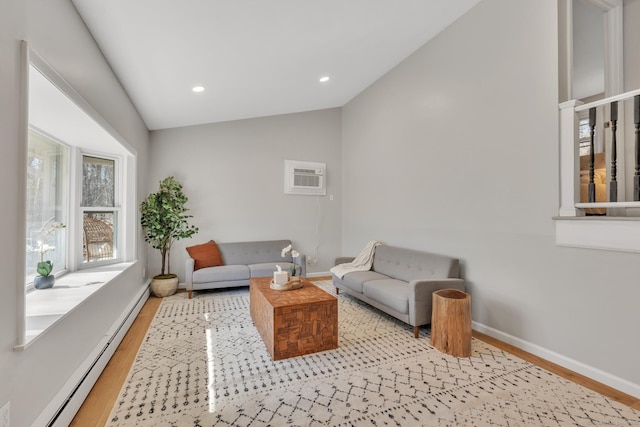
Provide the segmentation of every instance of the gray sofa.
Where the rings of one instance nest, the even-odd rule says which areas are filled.
[[[248,286],[251,278],[273,276],[273,272],[277,270],[276,265],[280,265],[284,271],[288,271],[291,265],[296,264],[296,274],[306,278],[306,258],[304,253],[294,259],[289,252],[285,257],[281,256],[282,249],[291,244],[291,240],[276,240],[274,241],[238,242],[228,243],[217,243],[218,248],[224,265],[194,270],[195,260],[188,255],[185,264],[185,285],[190,299],[194,290],[214,289],[231,287]]]
[[[465,283],[459,276],[459,260],[451,257],[436,254],[384,245],[376,246],[371,270],[347,273],[342,279],[333,274],[333,283],[337,291],[343,291],[414,327],[414,336],[418,339],[420,326],[431,323],[432,307],[432,293],[437,290],[449,288],[465,291]],[[336,265],[351,262],[353,258],[342,257],[336,259]]]

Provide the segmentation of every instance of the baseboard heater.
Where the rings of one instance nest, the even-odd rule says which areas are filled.
[[[64,427],[68,426],[84,401],[108,362],[109,361],[131,325],[137,316],[150,294],[148,283],[147,286],[143,288],[136,301],[124,317],[108,340],[99,351],[97,355],[82,375],[80,379],[50,419],[46,424],[47,427]]]

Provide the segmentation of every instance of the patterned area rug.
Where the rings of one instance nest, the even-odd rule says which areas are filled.
[[[109,426],[341,426],[612,426],[640,426],[640,413],[475,339],[472,358],[458,358],[444,354],[429,345],[428,329],[422,328],[420,339],[413,338],[412,328],[348,296],[339,295],[339,349],[273,362],[250,318],[248,288],[222,291],[197,292],[190,301],[183,292],[164,299],[147,334],[111,414]],[[335,293],[330,281],[316,283],[330,293]]]

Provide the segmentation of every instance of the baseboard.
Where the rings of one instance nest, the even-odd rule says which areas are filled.
[[[326,272],[319,272],[307,273],[306,276],[308,278],[313,278],[320,277],[331,276],[331,273],[328,271],[324,271]]]
[[[473,329],[506,343],[516,347],[575,372],[637,398],[640,398],[640,385],[636,384],[624,379],[550,350],[480,323],[473,321],[472,324]]]
[[[32,426],[60,427],[69,425],[114,353],[143,306],[150,294],[149,282],[140,290],[133,301],[123,311],[104,337],[51,401],[47,407],[40,415]]]

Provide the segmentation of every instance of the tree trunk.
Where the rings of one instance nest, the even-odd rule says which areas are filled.
[[[165,268],[166,252],[167,254],[166,249],[162,248],[160,252],[161,252],[162,261],[161,266],[161,275],[164,275],[165,273]]]
[[[433,300],[431,330],[431,345],[442,352],[458,357],[467,357],[471,356],[471,296],[464,292],[454,289],[444,289],[433,293]]]

